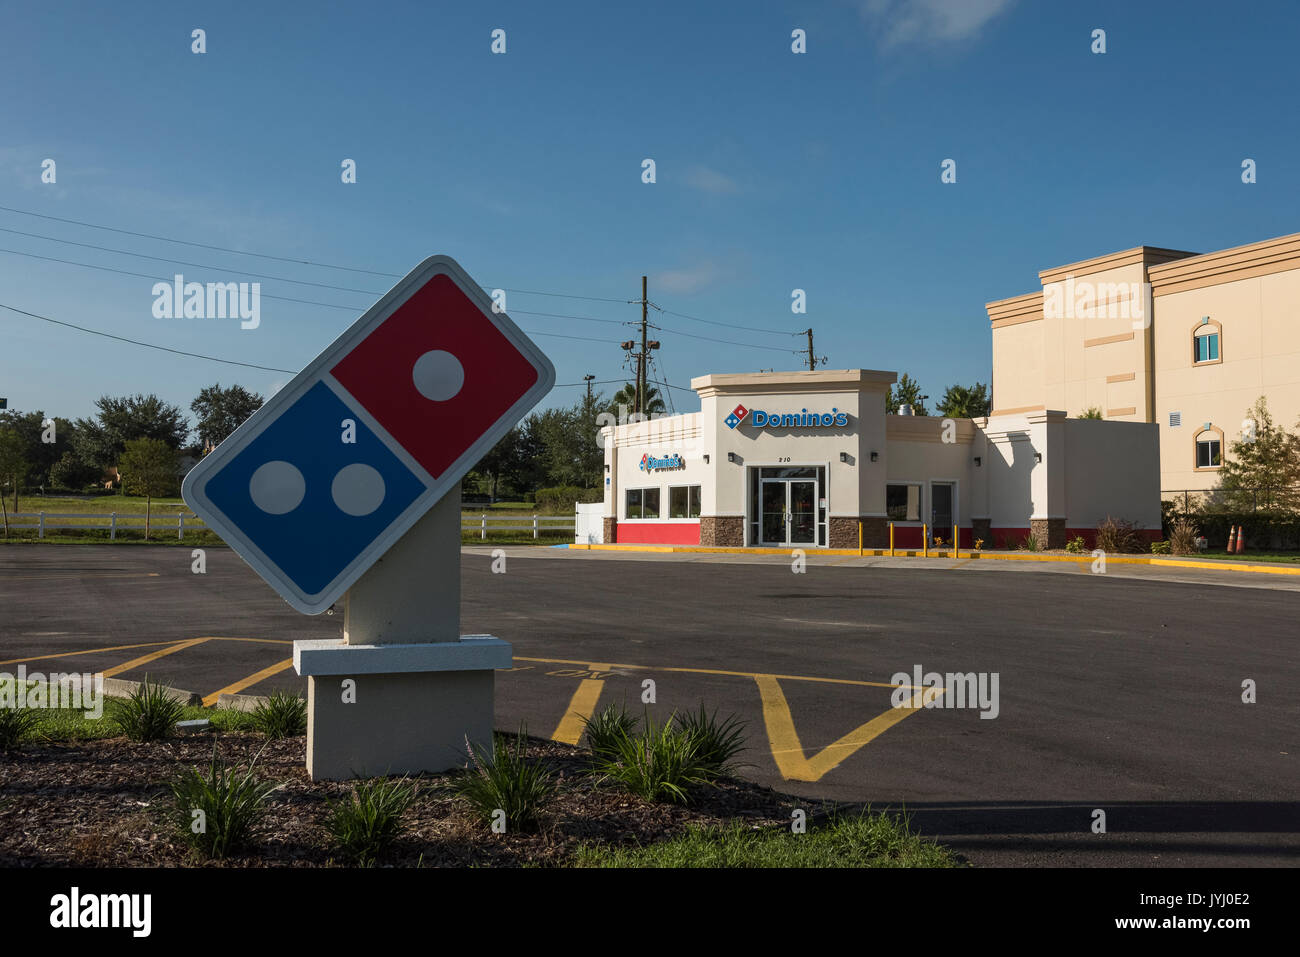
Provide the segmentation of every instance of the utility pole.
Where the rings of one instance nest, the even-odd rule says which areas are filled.
[[[642,281],[642,294],[641,301],[642,309],[641,332],[641,348],[638,366],[639,374],[637,396],[637,412],[644,413],[646,402],[647,356],[647,308],[648,304],[647,295],[647,277],[643,274]]]
[[[587,402],[589,407],[592,400],[592,380],[594,380],[594,374],[588,374],[583,377],[586,382],[587,394]]]
[[[637,344],[635,340],[626,340],[619,345],[637,360],[636,371],[635,394],[633,414],[645,414],[648,407],[648,359],[650,350],[660,349],[660,342],[647,339],[648,320],[647,277],[642,276],[642,295],[640,301],[642,308],[640,350],[636,352]]]
[[[808,360],[810,372],[815,370],[817,360],[814,352],[813,337],[813,329],[810,327],[805,333],[808,338]]]

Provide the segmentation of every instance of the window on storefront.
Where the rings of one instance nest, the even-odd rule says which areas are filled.
[[[653,488],[626,489],[626,500],[625,519],[655,519],[660,518],[660,488]]]
[[[887,484],[886,489],[886,506],[887,516],[890,521],[921,521],[921,509],[922,489],[919,484]]]
[[[692,519],[700,517],[700,486],[695,485],[691,486],[670,486],[669,491],[669,518],[687,518]]]

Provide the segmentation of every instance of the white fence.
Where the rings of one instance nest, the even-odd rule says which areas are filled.
[[[531,531],[534,539],[539,538],[539,533],[544,531],[565,532],[573,533],[575,519],[571,516],[491,516],[483,512],[477,518],[462,514],[462,532],[479,531],[481,539],[487,539],[489,530],[501,530],[521,532]]]
[[[145,513],[39,513],[9,513],[8,529],[38,529],[38,537],[44,539],[46,530],[108,530],[110,539],[115,541],[118,527],[144,530],[146,517]],[[182,539],[188,523],[190,531],[200,531],[207,528],[198,517],[191,513],[172,513],[158,512],[151,515],[149,521],[150,531],[159,530],[170,531],[173,521],[178,539]],[[96,520],[83,524],[73,524],[50,520],[87,519]],[[35,519],[35,523],[18,523],[16,519]]]

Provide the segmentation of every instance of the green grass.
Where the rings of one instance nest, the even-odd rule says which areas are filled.
[[[693,827],[679,837],[644,847],[618,848],[588,844],[577,851],[572,862],[576,867],[667,868],[852,868],[907,867],[942,868],[960,866],[948,850],[912,832],[906,819],[867,812],[836,815],[822,825],[810,825],[806,833],[794,834],[788,828],[756,830],[740,821],[713,828]]]
[[[678,718],[679,725],[694,741],[696,760],[708,773],[721,776],[732,776],[739,767],[733,759],[745,748],[745,723],[733,714],[719,722],[716,711],[708,714],[702,701],[697,712],[686,712]]]
[[[106,703],[105,714],[110,724],[117,728],[119,732],[134,740],[147,742],[163,740],[175,733],[174,727],[184,713],[185,705],[168,694],[170,689],[160,684],[150,682],[147,675],[139,687],[129,696],[119,699],[112,699]]]
[[[122,736],[122,731],[108,716],[113,702],[125,702],[126,699],[106,698],[104,702],[104,715],[99,718],[87,718],[83,709],[21,708],[19,712],[29,716],[20,720],[26,723],[19,738],[19,744],[54,742],[71,743]],[[235,731],[254,730],[253,714],[231,710],[208,709],[200,706],[185,706],[180,710],[178,720],[209,719],[212,728],[218,731]],[[0,725],[4,722],[13,709],[0,709]],[[30,688],[36,682],[28,682]]]
[[[1300,562],[1300,552],[1291,551],[1285,552],[1247,551],[1241,554],[1229,554],[1225,551],[1208,550],[1194,555],[1180,557],[1199,559],[1252,562],[1271,562],[1294,563]]]
[[[482,821],[491,825],[504,821],[506,830],[512,832],[530,830],[538,824],[541,810],[554,792],[555,784],[552,773],[538,763],[528,761],[526,754],[526,728],[522,723],[513,745],[506,734],[494,734],[491,757],[485,754],[485,748],[467,742],[470,767],[453,781],[453,789],[468,802]]]
[[[618,751],[617,742],[623,737],[637,734],[639,719],[627,711],[624,703],[617,705],[610,703],[583,720],[588,747],[597,761],[607,759],[616,758]]]
[[[402,817],[417,796],[416,785],[404,777],[396,780],[383,778],[356,782],[352,795],[338,803],[331,802],[328,825],[333,841],[346,858],[362,866],[369,866],[383,853],[400,831]]]
[[[213,756],[206,774],[197,768],[185,768],[172,779],[169,788],[173,798],[172,821],[176,834],[202,856],[220,858],[248,843],[254,830],[264,815],[267,798],[282,785],[272,781],[261,781],[254,776],[256,756],[242,773],[220,760],[214,743]]]
[[[608,743],[608,753],[595,756],[595,770],[602,780],[613,780],[631,792],[649,801],[683,804],[689,801],[691,787],[713,783],[720,774],[705,763],[702,740],[675,722],[675,716],[671,716],[660,725],[647,711],[642,729],[634,733],[615,728]]]
[[[299,695],[276,691],[269,698],[267,702],[258,704],[251,714],[252,724],[254,728],[272,740],[298,736],[307,733],[307,701]]]

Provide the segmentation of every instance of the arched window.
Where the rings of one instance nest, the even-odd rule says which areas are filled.
[[[1224,434],[1222,430],[1217,427],[1208,424],[1194,435],[1194,471],[1219,469],[1223,462]]]
[[[1194,365],[1205,365],[1218,363],[1222,361],[1222,324],[1205,317],[1192,327],[1192,353]]]

